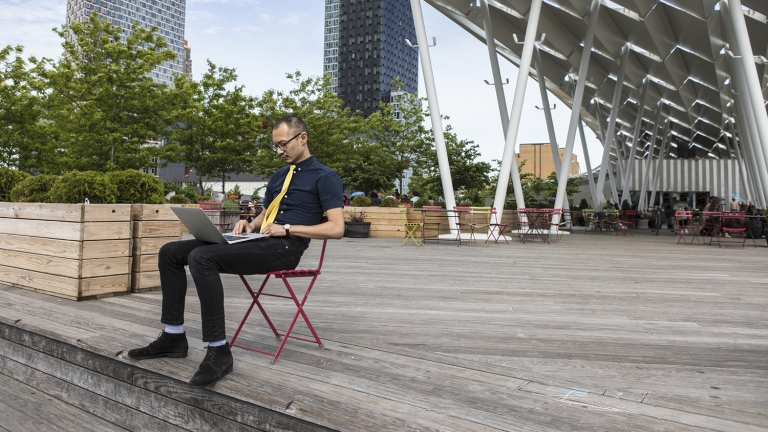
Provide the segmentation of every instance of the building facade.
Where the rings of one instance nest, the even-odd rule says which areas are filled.
[[[174,75],[185,73],[185,46],[184,42],[185,26],[185,12],[186,0],[154,0],[150,1],[130,0],[67,0],[67,9],[66,24],[87,20],[92,12],[96,11],[100,18],[104,19],[121,28],[123,37],[129,36],[133,21],[147,28],[154,26],[159,27],[159,34],[164,37],[168,44],[168,48],[176,54],[176,59],[159,66],[151,73],[155,81],[172,85]]]
[[[326,0],[325,19],[324,71],[331,76],[333,89],[349,108],[362,111],[365,116],[375,112],[380,102],[389,102],[393,82],[396,78],[403,82],[405,92],[418,93],[418,52],[406,43],[406,39],[415,43],[416,38],[412,13],[409,0]]]
[[[555,171],[555,167],[550,143],[534,143],[530,144],[520,144],[520,149],[516,156],[518,163],[526,162],[521,170],[521,174],[530,173],[545,180],[551,173]],[[571,157],[571,163],[569,169],[569,175],[576,175],[580,173],[580,168],[577,155],[573,154]],[[564,149],[559,147],[558,152],[561,162],[564,155]]]
[[[189,80],[193,80],[192,68],[192,64],[191,47],[189,47],[187,40],[184,40],[184,48],[183,69],[183,73],[187,76]]]

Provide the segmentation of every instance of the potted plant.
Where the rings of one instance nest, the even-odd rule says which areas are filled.
[[[349,221],[345,223],[345,236],[352,238],[365,238],[369,237],[371,223],[366,221],[366,213],[361,209],[349,212]],[[351,207],[370,207],[371,203],[370,199],[364,195],[359,195],[354,198],[351,203]]]

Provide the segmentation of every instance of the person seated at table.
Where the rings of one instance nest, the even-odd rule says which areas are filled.
[[[371,206],[378,206],[380,205],[382,200],[381,199],[376,191],[371,191],[370,194]]]
[[[713,212],[721,212],[724,210],[724,206],[721,203],[721,201],[719,197],[713,197],[708,206],[706,211]]]

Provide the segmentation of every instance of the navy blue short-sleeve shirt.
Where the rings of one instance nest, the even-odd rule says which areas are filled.
[[[315,160],[314,155],[297,164],[294,173],[287,191],[280,202],[275,220],[276,224],[309,225],[318,225],[325,211],[332,209],[343,207],[343,189],[341,179],[335,171]],[[279,195],[290,166],[286,166],[277,170],[270,179],[266,188],[263,203],[263,209],[267,209],[275,197]],[[309,244],[309,239],[302,238],[305,244],[305,249]]]

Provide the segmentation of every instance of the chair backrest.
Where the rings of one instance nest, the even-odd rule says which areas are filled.
[[[721,222],[723,227],[729,229],[742,229],[746,230],[746,218],[744,213],[738,212],[732,212],[730,213],[723,213],[721,217]]]
[[[316,270],[318,273],[321,270],[324,259],[324,255],[326,250],[327,240],[328,239],[323,239],[323,242],[319,259],[318,266]],[[325,216],[321,218],[320,223],[324,223],[328,221],[327,216],[326,218]]]
[[[408,218],[408,208],[400,205],[399,210],[401,218],[401,223],[405,224],[409,223]]]
[[[436,210],[440,210],[443,208],[440,206],[424,206],[421,208],[426,209]]]
[[[221,202],[198,202],[199,205],[201,209],[206,210],[221,210]]]

